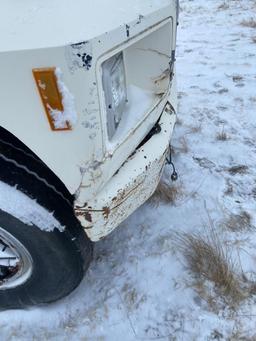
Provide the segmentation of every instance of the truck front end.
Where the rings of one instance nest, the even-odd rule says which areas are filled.
[[[64,4],[57,1],[32,8],[23,5],[23,21],[16,20],[13,29],[1,47],[0,59],[1,71],[1,107],[1,125],[20,140],[42,160],[57,176],[64,184],[70,193],[75,196],[74,211],[91,240],[96,241],[108,234],[151,195],[157,186],[165,161],[171,135],[175,121],[176,99],[175,54],[178,13],[178,0],[145,0],[138,2],[134,0],[130,4],[114,0],[105,4],[98,0],[99,9],[95,10],[95,3],[86,8],[82,0],[75,7],[68,1]],[[2,18],[2,33],[5,28],[7,18]],[[10,14],[12,5],[6,4]]]
[[[80,282],[91,260],[93,243],[106,236],[152,195],[159,181],[169,150],[169,144],[176,118],[176,85],[175,62],[176,33],[178,17],[178,0],[115,0],[86,2],[82,0],[56,0],[17,2],[5,1],[1,2],[0,21],[0,188],[0,309],[19,308],[55,301],[71,292]]]
[[[108,234],[138,207],[152,195],[159,181],[169,148],[169,143],[176,118],[176,87],[175,60],[176,33],[178,13],[178,5],[176,1],[168,1],[167,6],[158,9],[149,14],[138,12],[135,19],[124,24],[113,31],[105,33],[91,42],[92,58],[92,68],[95,76],[92,80],[91,87],[92,98],[87,107],[87,116],[85,126],[91,136],[102,136],[102,146],[91,155],[91,159],[82,167],[82,180],[77,193],[75,204],[75,213],[91,240],[96,241]],[[82,48],[86,54],[86,46],[90,51],[90,43],[86,43]],[[96,116],[101,119],[96,126],[94,121]],[[95,133],[91,131],[92,127],[96,129]],[[81,48],[75,45],[72,49]]]

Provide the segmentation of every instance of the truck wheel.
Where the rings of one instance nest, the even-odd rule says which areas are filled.
[[[54,180],[47,172],[46,166],[36,160],[31,156],[12,146],[0,143],[0,272],[0,309],[14,309],[53,302],[67,295],[75,289],[81,281],[87,269],[92,258],[92,243],[88,238],[75,216],[73,211],[72,198],[68,197],[59,183]],[[34,205],[45,213],[41,216],[37,216],[37,211],[27,212],[35,218],[31,221],[25,221],[21,210],[14,210],[19,203],[19,197],[14,196],[14,200],[9,200],[8,191],[15,191]],[[44,228],[44,222],[54,218],[60,227]],[[28,205],[25,209],[29,211]]]
[[[91,249],[83,235],[79,230],[74,234],[69,233],[68,229],[62,232],[56,229],[50,232],[42,231],[38,227],[27,225],[9,214],[0,210],[0,309],[21,308],[55,301],[65,296],[75,289],[80,282],[91,258]]]

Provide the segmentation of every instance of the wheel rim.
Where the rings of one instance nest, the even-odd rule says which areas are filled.
[[[16,287],[26,282],[31,275],[33,265],[31,256],[25,246],[20,243],[15,237],[0,227],[0,290],[3,290]]]

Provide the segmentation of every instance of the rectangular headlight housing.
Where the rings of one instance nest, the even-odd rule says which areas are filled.
[[[107,113],[107,121],[108,135],[111,140],[120,122],[126,106],[127,102],[127,92],[125,70],[123,52],[122,52],[115,55],[103,63],[102,67],[103,73],[103,85],[105,97],[105,101]]]
[[[173,35],[172,24],[172,20],[168,19],[143,33],[134,40],[134,43],[130,41],[123,46],[123,50],[117,49],[116,54],[109,55],[109,57],[101,62],[101,72],[104,97],[104,107],[105,117],[108,135],[108,139],[111,144],[110,148],[115,148],[115,146],[123,141],[146,117],[168,91],[170,83],[170,66]]]

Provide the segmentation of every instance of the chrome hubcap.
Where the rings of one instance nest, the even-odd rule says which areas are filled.
[[[24,246],[12,235],[0,227],[0,290],[13,288],[18,286],[26,282],[31,275],[32,271],[32,257]]]

